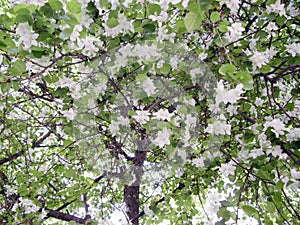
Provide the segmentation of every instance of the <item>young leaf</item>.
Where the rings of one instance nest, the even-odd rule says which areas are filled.
[[[236,67],[234,65],[230,64],[224,64],[226,65],[222,65],[219,70],[219,73],[223,75],[230,74],[234,73],[236,71]]]
[[[242,208],[245,213],[249,216],[253,216],[256,212],[257,214],[257,210],[253,207],[248,205],[244,205]]]
[[[184,23],[187,30],[188,31],[190,32],[196,29],[198,29],[202,22],[202,18],[203,14],[200,10],[198,11],[192,11],[187,14],[184,19]]]
[[[220,13],[218,12],[213,12],[210,16],[210,20],[214,23],[215,23],[220,20]]]

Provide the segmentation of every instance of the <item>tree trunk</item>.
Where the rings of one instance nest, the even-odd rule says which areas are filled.
[[[125,185],[124,190],[124,200],[127,208],[126,211],[127,215],[131,222],[132,221],[133,221],[132,224],[134,225],[138,225],[139,223],[138,219],[135,220],[135,219],[139,213],[139,186],[131,186]]]
[[[143,173],[143,165],[146,158],[146,156],[147,152],[145,146],[146,144],[144,140],[138,142],[138,148],[135,152],[135,156],[133,160],[133,163],[134,167],[132,172],[133,172],[134,179],[132,183],[129,184],[131,185],[125,185],[124,190],[124,202],[127,208],[126,207],[126,212],[128,217],[132,223],[134,225],[138,225],[139,223],[138,217],[139,213],[139,198],[140,184]]]

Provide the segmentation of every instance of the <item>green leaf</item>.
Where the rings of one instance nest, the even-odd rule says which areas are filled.
[[[217,222],[216,221],[215,225],[226,225],[225,220],[222,220]]]
[[[144,30],[149,33],[153,33],[155,31],[156,27],[153,23],[151,23],[143,25]]]
[[[68,89],[66,88],[59,88],[53,92],[53,95],[59,97],[65,97],[67,95],[68,91]]]
[[[74,143],[74,141],[69,139],[65,140],[64,140],[63,144],[65,147],[69,147],[70,145]]]
[[[48,4],[44,4],[46,5],[42,6],[40,10],[42,14],[46,16],[48,18],[53,18],[53,11],[52,7]]]
[[[141,74],[137,76],[135,77],[137,78],[135,78],[137,82],[143,82],[149,77],[145,74]]]
[[[230,23],[229,21],[222,21],[219,25],[218,27],[219,31],[223,33],[227,32],[228,29],[227,28]]]
[[[280,26],[281,26],[286,23],[286,19],[287,20],[285,16],[280,16],[276,18],[276,23]]]
[[[19,73],[19,75],[26,71],[26,66],[24,61],[20,59],[18,59],[14,64],[14,69],[17,70],[15,71]]]
[[[272,202],[267,202],[266,206],[265,204],[266,210],[270,213],[274,213],[276,208],[275,207],[274,203]]]
[[[149,15],[156,15],[154,14],[159,15],[161,13],[161,9],[160,5],[156,4],[149,4],[147,8],[148,14]]]
[[[253,207],[248,205],[244,205],[242,208],[245,213],[249,216],[252,216],[257,213],[257,210]]]
[[[64,171],[66,172],[64,174],[66,178],[71,178],[76,176],[76,172],[72,169],[68,169]]]
[[[187,31],[183,20],[181,19],[179,20],[177,20],[175,27],[175,29],[179,35],[180,34],[185,33]]]
[[[112,7],[111,6],[111,5],[108,0],[100,0],[99,2],[102,8],[106,10]]]
[[[45,51],[32,51],[33,56],[37,57],[35,58],[41,58],[44,54],[45,56]]]
[[[2,84],[1,85],[1,91],[4,93],[8,91],[11,87],[11,83],[4,83]]]
[[[77,14],[81,13],[81,4],[76,0],[72,0],[66,3],[67,9],[68,11],[72,13]]]
[[[119,24],[117,18],[113,17],[111,18],[109,18],[107,22],[107,26],[110,28],[114,28],[115,27]]]
[[[210,20],[214,23],[215,23],[220,20],[220,13],[218,12],[213,12],[210,16]]]
[[[243,85],[245,90],[252,90],[253,88],[253,84],[254,82],[252,77],[248,72],[244,71],[240,71],[236,73],[236,77]]]
[[[198,2],[190,1],[187,8],[190,12],[191,11],[197,12],[201,11],[201,6]]]
[[[260,69],[259,67],[259,71],[263,73],[267,73],[271,71],[271,67],[267,65],[263,65]]]
[[[31,14],[29,10],[27,9],[21,8],[23,9],[18,10],[16,14],[15,22],[20,23],[24,23],[29,22],[27,23],[31,24],[33,20]]]
[[[13,81],[12,84],[14,91],[18,91],[19,89],[20,82]]]
[[[229,220],[231,215],[230,212],[231,211],[229,211],[225,208],[221,208],[218,212],[217,214],[220,219],[221,217],[226,221],[228,221]]]
[[[69,24],[69,25],[73,27],[78,24],[79,24],[79,23],[76,17],[72,14],[68,14],[64,17],[64,21]]]
[[[63,7],[62,3],[58,0],[49,0],[49,3],[53,10],[56,11],[62,8]]]
[[[161,69],[160,67],[160,71],[162,74],[166,74],[165,75],[169,73],[171,69],[171,66],[170,65],[165,63],[162,67]]]
[[[189,32],[199,28],[202,22],[202,18],[203,14],[201,11],[195,12],[197,11],[190,11],[185,17],[184,19],[184,23],[186,28]]]
[[[24,61],[20,59],[18,59],[18,60],[14,62],[12,67],[8,69],[9,73],[14,76],[19,76],[23,74],[25,71],[26,73],[26,66]]]
[[[223,75],[230,74],[234,73],[236,71],[236,67],[234,65],[230,64],[224,64],[226,65],[222,65],[219,70],[219,73]]]

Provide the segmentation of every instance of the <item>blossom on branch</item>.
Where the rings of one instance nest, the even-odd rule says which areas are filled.
[[[170,144],[170,140],[169,140],[172,133],[171,130],[167,129],[168,128],[164,128],[158,132],[157,137],[157,138],[153,140],[153,143],[160,148],[162,148],[166,145],[169,145]]]

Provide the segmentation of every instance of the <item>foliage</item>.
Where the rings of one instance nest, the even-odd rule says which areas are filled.
[[[0,19],[0,121],[0,224],[103,224],[108,223],[128,224],[159,224],[168,221],[172,224],[239,224],[243,222],[254,224],[297,224],[300,219],[299,187],[300,183],[300,91],[299,87],[300,57],[299,1],[261,0],[242,1],[186,0],[113,0],[34,0],[15,0],[10,2],[1,0]]]

